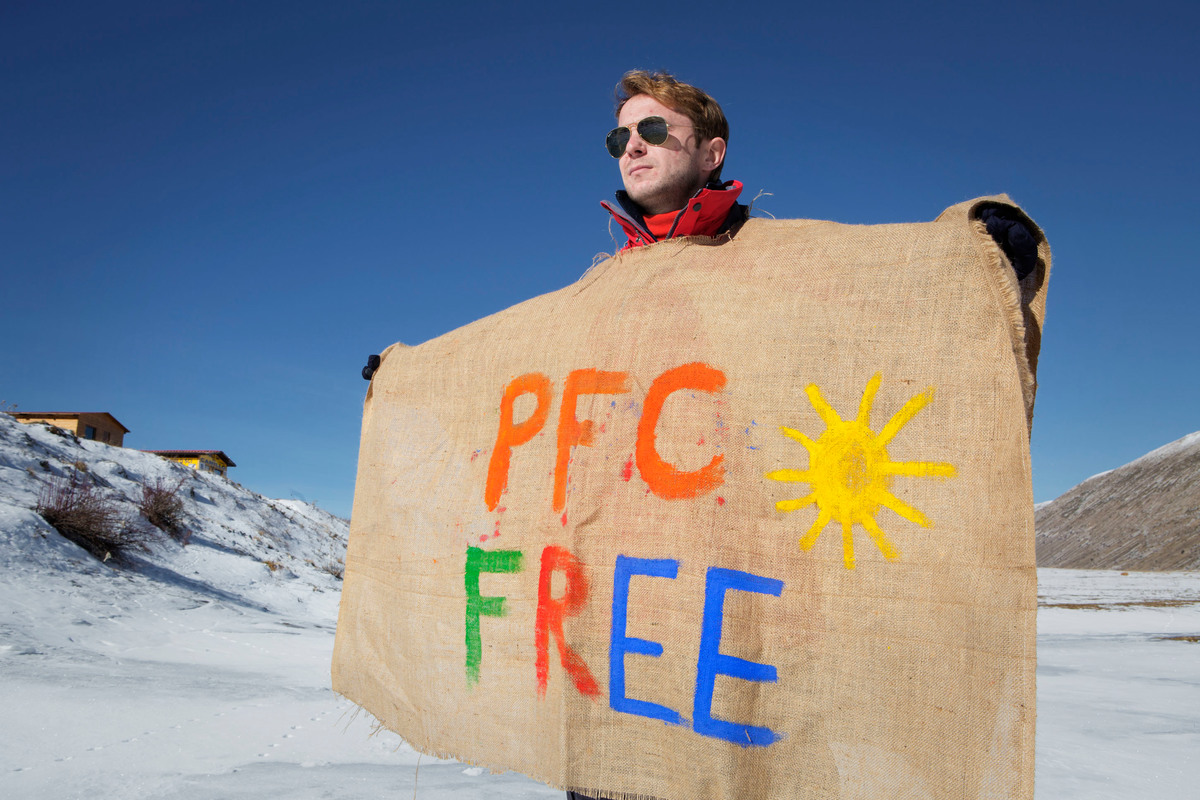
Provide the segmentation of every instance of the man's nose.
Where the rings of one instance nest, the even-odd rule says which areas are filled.
[[[626,153],[639,155],[645,153],[647,145],[637,132],[636,127],[630,130],[630,139],[626,146]]]

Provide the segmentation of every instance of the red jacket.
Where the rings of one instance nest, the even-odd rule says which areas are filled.
[[[710,184],[696,193],[678,213],[667,239],[682,236],[716,236],[729,230],[747,218],[748,207],[735,203],[744,186],[736,180],[718,184]],[[623,190],[615,193],[620,209],[606,201],[601,201],[601,205],[610,212],[626,233],[629,242],[622,249],[642,246],[659,240],[647,230],[641,208]]]

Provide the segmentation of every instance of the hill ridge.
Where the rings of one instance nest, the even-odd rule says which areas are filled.
[[[1038,567],[1155,571],[1200,570],[1200,432],[1194,432],[1158,448],[1118,468],[1092,476],[1049,503],[1040,505],[1034,510]]]

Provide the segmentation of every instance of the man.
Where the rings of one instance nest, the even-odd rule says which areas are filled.
[[[625,189],[616,193],[617,206],[602,202],[624,230],[628,238],[627,249],[678,236],[715,236],[734,233],[747,216],[747,207],[736,203],[743,185],[736,181],[720,182],[730,129],[718,102],[702,90],[680,82],[668,74],[637,70],[626,73],[617,88],[617,126],[605,140],[611,156],[617,158]]]

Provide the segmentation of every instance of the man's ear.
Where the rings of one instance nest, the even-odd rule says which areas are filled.
[[[701,148],[704,154],[704,160],[702,164],[702,168],[709,171],[714,171],[722,165],[726,154],[726,142],[723,138],[715,137],[702,143]]]

